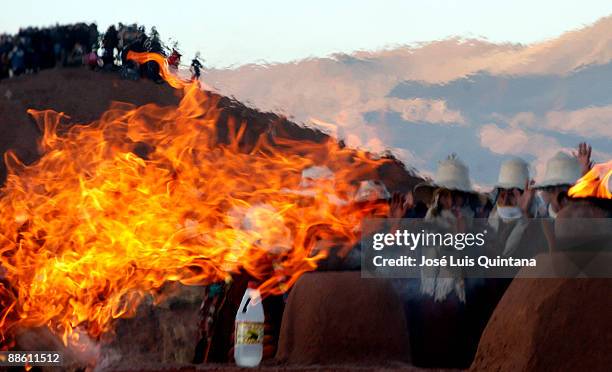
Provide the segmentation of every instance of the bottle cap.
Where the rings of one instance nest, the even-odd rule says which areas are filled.
[[[249,281],[248,284],[248,288],[251,289],[257,289],[258,287],[258,285],[256,281]]]

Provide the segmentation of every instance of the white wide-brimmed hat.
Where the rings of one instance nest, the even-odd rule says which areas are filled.
[[[509,189],[515,188],[524,189],[529,179],[529,174],[528,163],[522,159],[518,158],[513,158],[502,163],[497,183],[495,186],[496,188]]]
[[[469,178],[469,168],[453,154],[446,159],[440,162],[433,179],[431,182],[424,182],[416,185],[415,188],[426,187],[443,188],[471,193],[475,193]]]
[[[359,187],[354,197],[354,202],[374,201],[380,199],[387,199],[391,196],[385,185],[381,181],[373,180],[360,181]]]
[[[546,167],[544,178],[541,182],[537,183],[535,187],[540,188],[552,186],[569,185],[573,185],[581,176],[581,169],[577,159],[563,152],[558,152],[555,156],[548,160]]]

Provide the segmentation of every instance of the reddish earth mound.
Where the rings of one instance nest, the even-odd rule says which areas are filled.
[[[12,148],[23,161],[31,162],[39,158],[35,142],[41,134],[35,123],[26,112],[29,108],[39,110],[52,109],[59,112],[63,112],[70,116],[72,122],[87,123],[97,119],[109,106],[112,101],[128,102],[138,105],[153,103],[164,105],[178,104],[179,99],[174,90],[167,86],[159,86],[149,81],[133,83],[119,79],[115,73],[94,73],[84,68],[46,70],[36,75],[29,75],[2,81],[0,88],[0,154]],[[0,165],[0,184],[5,180],[5,166],[3,161]]]
[[[50,109],[67,114],[71,123],[87,123],[97,119],[107,110],[112,101],[126,102],[136,105],[152,103],[164,106],[178,104],[181,92],[164,84],[160,85],[147,80],[135,82],[121,79],[116,73],[93,72],[83,68],[48,69],[36,75],[28,75],[8,80],[3,80],[0,86],[0,155],[10,149],[14,150],[22,161],[29,163],[35,161],[39,156],[35,142],[40,136],[40,130],[26,112],[30,108],[40,110]],[[234,100],[211,93],[211,97],[218,98],[213,100],[223,112],[219,119],[218,128],[220,137],[227,135],[227,118],[231,116],[241,122],[247,121],[247,129],[240,144],[244,148],[249,148],[261,134],[269,134],[277,138],[303,139],[322,144],[332,139],[322,132],[298,125],[272,113],[263,113],[245,106]],[[354,164],[356,179],[382,179],[390,191],[411,189],[420,179],[410,174],[399,161],[385,163],[377,169],[372,170],[364,164]],[[6,171],[4,162],[0,162],[0,185],[4,182]]]
[[[296,283],[289,296],[283,317],[277,355],[277,360],[294,364],[327,364],[350,363],[384,364],[394,361],[405,361],[409,359],[409,341],[406,322],[401,302],[388,281],[377,279],[361,279],[359,272],[321,272],[304,274]]]
[[[538,371],[542,370],[555,371],[609,371],[612,364],[612,354],[609,349],[612,343],[612,280],[606,279],[515,279],[498,305],[482,336],[475,360],[471,367],[472,371]]]

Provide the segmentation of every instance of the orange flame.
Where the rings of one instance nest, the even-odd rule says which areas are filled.
[[[132,51],[128,51],[127,58],[134,61],[139,64],[142,64],[151,61],[156,62],[160,67],[160,74],[163,79],[171,86],[176,89],[181,89],[186,87],[190,85],[191,83],[183,81],[175,75],[171,73],[169,69],[169,65],[167,59],[163,55],[154,53],[137,53]]]
[[[592,197],[604,199],[612,199],[612,192],[611,188],[612,182],[612,160],[605,163],[595,165],[592,169],[576,182],[576,184],[569,189],[568,194],[571,197],[579,198],[584,197]]]
[[[160,63],[163,77],[174,87],[184,89],[184,95],[178,107],[161,107],[151,104],[139,107],[116,103],[96,121],[87,125],[64,125],[65,115],[50,111],[28,111],[45,129],[40,144],[42,156],[35,164],[24,166],[12,152],[5,155],[8,171],[7,183],[0,191],[0,268],[4,273],[0,286],[0,332],[5,345],[19,328],[46,326],[61,337],[65,344],[78,343],[79,333],[84,331],[94,338],[112,330],[113,319],[132,316],[146,295],[158,299],[163,283],[178,282],[188,285],[203,285],[227,279],[242,270],[260,279],[263,294],[281,293],[289,288],[303,272],[313,271],[332,245],[342,241],[347,248],[359,239],[355,228],[368,210],[342,203],[354,190],[354,181],[385,161],[344,147],[332,140],[322,143],[283,139],[266,132],[245,151],[244,139],[249,126],[225,115],[228,131],[219,130],[223,109],[217,108],[219,98],[200,90],[196,83],[183,82],[169,72],[165,61],[158,54],[130,54],[138,63],[153,60]],[[301,191],[301,171],[313,165],[326,165],[335,172],[334,182],[311,182],[307,193]],[[149,154],[134,155],[134,147],[144,146]]]

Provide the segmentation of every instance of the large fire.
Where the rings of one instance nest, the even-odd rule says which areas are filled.
[[[372,158],[368,154],[347,149],[332,140],[322,144],[276,138],[268,132],[246,151],[240,145],[247,124],[228,118],[228,136],[218,134],[218,123],[222,110],[217,108],[218,98],[201,91],[197,83],[182,82],[170,73],[164,60],[156,54],[135,54],[130,56],[140,62],[155,60],[162,64],[162,75],[173,87],[183,89],[183,97],[178,107],[159,107],[152,104],[139,107],[116,103],[96,121],[86,125],[65,125],[66,116],[53,111],[29,111],[45,131],[40,143],[42,157],[35,164],[25,166],[10,152],[5,157],[9,174],[6,183],[0,191],[0,268],[3,278],[0,284],[0,330],[4,347],[8,347],[16,332],[29,327],[46,326],[67,344],[78,344],[79,334],[85,332],[93,339],[113,329],[113,319],[132,316],[145,296],[157,298],[164,283],[177,282],[188,285],[204,285],[225,279],[243,270],[260,279],[263,294],[281,293],[290,287],[302,273],[314,270],[335,240],[350,246],[358,239],[356,227],[367,210],[338,202],[351,199],[358,170],[371,170],[386,160]],[[301,171],[314,165],[326,165],[334,171],[334,180],[312,181],[304,193]]]
[[[590,197],[604,199],[612,199],[612,160],[605,163],[597,164],[581,178],[576,183],[568,192],[568,196],[576,198],[583,198]]]

